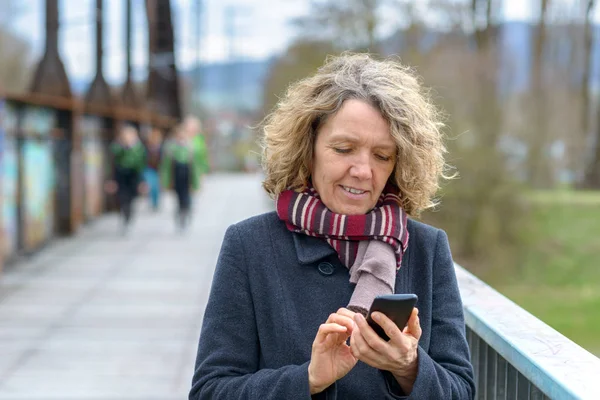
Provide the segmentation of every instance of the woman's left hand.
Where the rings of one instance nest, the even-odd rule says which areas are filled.
[[[356,326],[351,335],[350,346],[353,354],[356,358],[377,369],[390,371],[394,376],[406,394],[410,393],[417,376],[418,362],[418,341],[422,333],[418,316],[418,309],[414,308],[412,312],[406,328],[402,332],[391,319],[379,312],[372,313],[372,317],[383,329],[390,339],[387,343],[369,326],[365,318],[358,312],[354,317]]]

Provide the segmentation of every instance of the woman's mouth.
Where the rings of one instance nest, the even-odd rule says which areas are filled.
[[[346,192],[350,194],[359,196],[365,194],[366,192],[367,191],[363,190],[347,186],[345,186],[341,185],[342,189]]]

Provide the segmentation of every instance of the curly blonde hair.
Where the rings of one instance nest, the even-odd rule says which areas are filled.
[[[345,100],[358,99],[375,107],[390,124],[390,132],[397,146],[396,163],[389,181],[400,189],[401,206],[410,216],[417,216],[424,210],[434,207],[437,203],[434,198],[441,178],[447,178],[444,174],[446,167],[444,156],[446,152],[441,130],[443,126],[440,115],[414,73],[395,59],[375,60],[368,54],[344,53],[340,56],[329,57],[316,74],[292,84],[274,109],[262,122],[262,162],[266,177],[263,183],[264,188],[273,198],[286,189],[305,190],[310,178],[315,138],[320,126],[340,109]]]

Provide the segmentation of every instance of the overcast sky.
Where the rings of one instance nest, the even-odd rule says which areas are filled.
[[[187,69],[197,64],[198,55],[203,62],[227,61],[230,57],[241,58],[263,59],[283,51],[296,34],[288,22],[292,18],[308,13],[309,0],[202,0],[203,11],[200,20],[197,8],[199,0],[172,0],[176,40],[176,59],[180,68]],[[93,22],[95,0],[59,0],[61,11],[61,52],[66,69],[70,76],[80,79],[89,79],[95,74],[95,26]],[[109,83],[118,83],[124,79],[125,67],[124,38],[125,0],[104,0],[105,24],[105,73]],[[15,0],[25,11],[9,21],[13,29],[33,44],[33,58],[38,59],[43,50],[44,38],[44,0]],[[134,18],[134,75],[141,78],[146,74],[147,56],[147,42],[144,0],[133,0]],[[504,8],[501,13],[505,20],[535,20],[538,0],[504,0]],[[573,3],[577,0],[561,0],[562,7]],[[198,35],[198,25],[201,29],[202,39],[199,46]],[[226,14],[231,14],[230,23],[226,23]],[[418,4],[423,4],[428,0],[414,0]]]

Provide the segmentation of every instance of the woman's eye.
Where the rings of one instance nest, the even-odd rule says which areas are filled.
[[[346,154],[350,152],[352,150],[348,148],[333,148],[335,152],[342,154]]]
[[[391,157],[385,155],[377,154],[376,157],[382,161],[387,161],[391,160]]]

